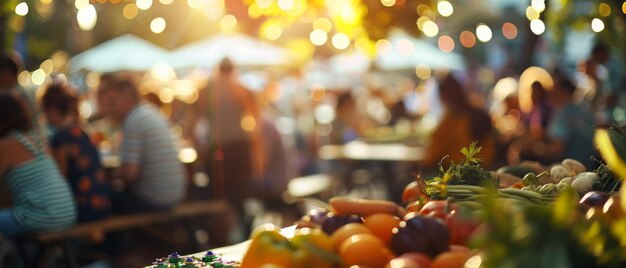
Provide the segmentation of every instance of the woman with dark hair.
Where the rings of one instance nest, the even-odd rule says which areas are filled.
[[[29,232],[41,232],[62,230],[70,227],[76,222],[76,208],[68,185],[61,175],[56,165],[49,155],[45,143],[40,135],[31,129],[30,117],[25,108],[25,104],[15,94],[0,92],[0,144],[0,177],[7,185],[13,196],[13,206],[7,209],[0,210],[0,236],[11,238]]]
[[[468,146],[474,141],[479,141],[479,146],[483,147],[480,157],[484,158],[485,164],[489,165],[493,159],[494,149],[493,128],[490,117],[482,110],[471,105],[467,95],[461,85],[451,74],[440,81],[439,90],[439,96],[444,109],[443,117],[437,127],[431,135],[430,142],[427,149],[426,158],[423,162],[423,165],[432,167],[448,155],[452,161],[458,163],[463,160],[462,156],[459,152],[462,147]]]
[[[58,84],[52,84],[46,88],[41,100],[42,110],[50,126],[54,129],[53,134],[49,140],[53,156],[61,172],[68,181],[73,191],[78,210],[78,221],[82,222],[95,220],[104,218],[108,216],[110,207],[109,186],[103,171],[98,150],[88,135],[79,125],[78,98],[68,87]]]

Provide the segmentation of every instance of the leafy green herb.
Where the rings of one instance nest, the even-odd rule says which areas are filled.
[[[466,158],[462,163],[458,164],[453,163],[445,170],[442,163],[440,163],[440,175],[432,179],[425,188],[426,195],[427,193],[431,199],[442,200],[446,198],[445,185],[464,185],[487,186],[493,186],[497,187],[499,184],[499,179],[481,166],[482,159],[475,156],[483,149],[477,146],[478,142],[474,142],[468,147],[463,147],[460,151]]]

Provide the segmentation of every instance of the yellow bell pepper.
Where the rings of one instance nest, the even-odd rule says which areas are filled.
[[[320,229],[315,229],[305,228],[296,230],[294,237],[291,240],[291,244],[296,250],[294,254],[294,259],[296,267],[307,268],[333,268],[340,260],[339,256],[333,251],[333,244],[331,238]]]
[[[243,258],[240,268],[278,267],[282,267],[286,268],[295,267],[293,249],[288,239],[281,235],[277,227],[270,225],[265,225],[255,231],[252,236],[252,240],[249,248]]]

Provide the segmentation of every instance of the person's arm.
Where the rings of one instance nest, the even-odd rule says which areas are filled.
[[[127,185],[131,185],[140,179],[140,169],[139,164],[141,160],[141,154],[144,144],[141,132],[138,128],[136,122],[126,122],[123,128],[123,139],[120,150],[121,150],[121,162],[122,164],[118,171],[118,178],[125,182]]]
[[[137,181],[139,180],[139,168],[138,164],[130,163],[123,163],[121,167],[119,169],[118,178],[128,185],[132,185],[133,184]]]
[[[50,152],[58,167],[62,175],[67,179],[67,155],[68,153],[67,144],[63,142],[63,134],[59,132],[53,136],[49,141],[49,145]]]

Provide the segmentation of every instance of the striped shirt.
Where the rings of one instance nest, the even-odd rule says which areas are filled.
[[[154,107],[146,103],[142,103],[135,106],[127,116],[123,125],[123,141],[121,147],[121,161],[125,164],[137,164],[139,168],[139,178],[131,190],[149,204],[159,207],[169,207],[174,206],[184,198],[186,182],[185,174],[182,164],[178,159],[178,151],[175,144],[175,139],[171,133],[168,122]]]
[[[6,183],[13,195],[13,215],[17,222],[30,231],[56,231],[69,228],[77,221],[76,208],[70,188],[66,181],[62,176],[53,160],[45,154],[43,142],[34,131],[29,131],[30,140],[20,132],[12,132],[11,135],[34,156],[34,159],[12,169],[7,172],[5,177]]]

